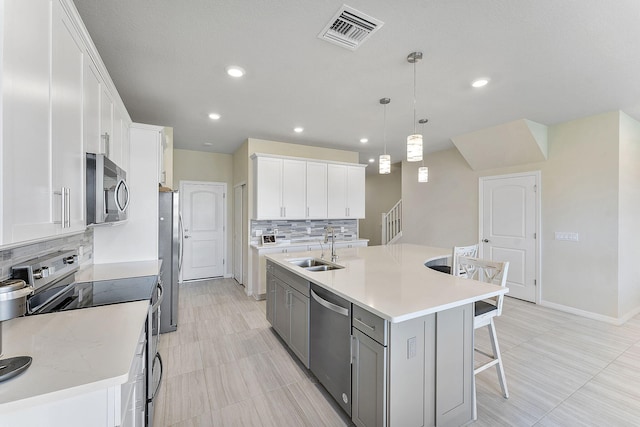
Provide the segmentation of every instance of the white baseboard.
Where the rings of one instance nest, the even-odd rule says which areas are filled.
[[[542,306],[568,313],[595,320],[601,321],[618,326],[622,325],[640,312],[640,306],[620,318],[613,317],[587,311],[568,306],[547,301],[541,300],[539,304]]]

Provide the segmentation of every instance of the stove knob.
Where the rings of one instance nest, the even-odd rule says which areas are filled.
[[[41,279],[43,278],[43,274],[42,269],[38,269],[34,271],[33,274],[34,279]]]
[[[47,278],[49,275],[49,267],[44,266],[44,267],[41,268],[42,272],[42,276],[43,278]]]

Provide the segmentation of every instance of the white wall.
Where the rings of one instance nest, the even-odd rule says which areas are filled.
[[[619,232],[619,309],[618,313],[620,317],[631,314],[640,306],[640,246],[639,242],[640,236],[640,123],[632,119],[625,114],[620,115],[620,153]]]
[[[618,271],[625,269],[618,262],[618,234],[619,226],[618,177],[620,112],[611,112],[549,127],[549,157],[547,161],[521,166],[473,172],[455,148],[431,154],[424,159],[430,171],[430,183],[422,184],[417,182],[417,165],[404,161],[402,175],[402,194],[405,218],[403,236],[403,241],[447,247],[478,241],[478,177],[541,170],[542,212],[542,274],[541,281],[543,301],[615,319],[620,316],[618,296]],[[578,232],[581,239],[578,243],[554,240],[554,231]],[[636,299],[621,311],[626,312],[640,305]],[[633,207],[637,209],[638,198],[624,197],[633,200]],[[622,289],[627,290],[633,286],[623,285]]]

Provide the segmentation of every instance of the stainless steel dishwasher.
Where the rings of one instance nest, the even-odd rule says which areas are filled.
[[[351,416],[351,303],[312,283],[311,288],[310,327],[310,354],[309,365],[312,372],[340,406]]]

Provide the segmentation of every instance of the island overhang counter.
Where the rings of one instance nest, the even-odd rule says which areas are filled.
[[[314,328],[309,326],[309,289],[314,284],[353,304],[353,324],[351,339],[351,351],[352,421],[359,426],[391,426],[463,425],[472,420],[473,394],[473,330],[474,302],[508,292],[507,288],[445,274],[428,268],[424,264],[441,262],[450,257],[451,250],[411,244],[354,248],[339,251],[336,263],[342,268],[325,271],[311,271],[291,262],[303,258],[321,258],[322,252],[268,254],[267,284],[267,317],[276,331],[305,365],[309,367],[309,336],[314,337]],[[361,313],[362,309],[379,318],[384,330],[384,339],[368,330],[356,329],[356,313]],[[283,326],[282,306],[288,310],[288,325]],[[284,298],[277,294],[283,285],[286,289]]]

